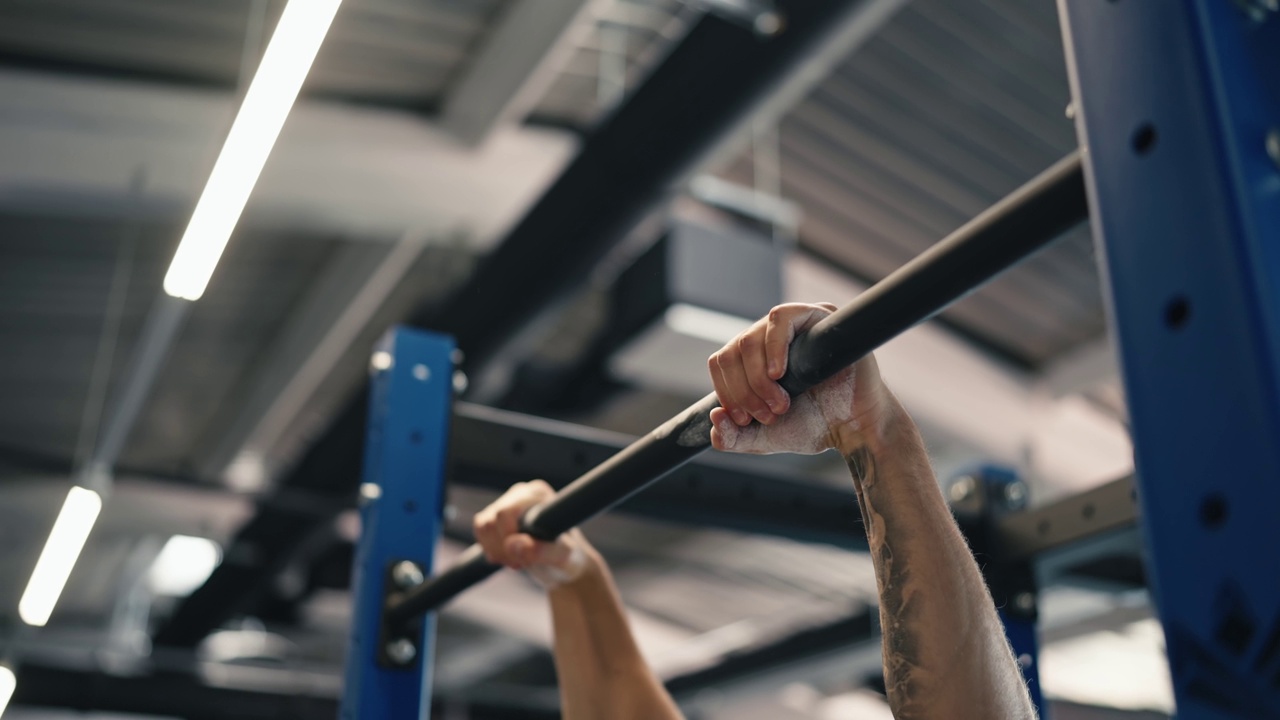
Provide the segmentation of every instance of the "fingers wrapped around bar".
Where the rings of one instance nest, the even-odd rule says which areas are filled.
[[[579,530],[573,529],[551,542],[542,541],[520,531],[520,519],[528,509],[551,499],[555,493],[554,489],[542,479],[513,485],[497,500],[475,515],[473,526],[476,540],[483,550],[487,561],[493,564],[526,571],[543,586],[550,589],[572,581],[581,575],[588,563],[587,542]]]

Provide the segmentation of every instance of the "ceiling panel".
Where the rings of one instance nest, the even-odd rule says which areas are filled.
[[[163,473],[188,474],[192,453],[200,449],[206,430],[224,403],[238,401],[256,360],[291,318],[290,311],[340,243],[338,239],[240,232],[232,240],[204,296],[190,310],[122,456],[122,465]]]
[[[74,456],[83,419],[92,370],[97,356],[112,280],[121,262],[128,291],[121,316],[114,363],[118,370],[141,328],[149,303],[154,298],[174,241],[170,229],[74,219],[2,217],[0,225],[0,357],[0,446],[68,459]]]

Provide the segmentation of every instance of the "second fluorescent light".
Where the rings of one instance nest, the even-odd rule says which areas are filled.
[[[169,295],[194,301],[201,297],[236,225],[340,5],[341,0],[291,0],[285,8],[189,223],[164,281],[164,289]]]
[[[16,677],[13,671],[9,668],[5,666],[0,666],[0,716],[2,716],[16,688]]]
[[[96,492],[82,487],[72,487],[68,494],[19,603],[19,616],[28,625],[43,626],[47,623],[101,510],[102,500]]]

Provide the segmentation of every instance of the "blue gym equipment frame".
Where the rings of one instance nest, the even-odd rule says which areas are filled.
[[[1280,718],[1280,14],[1270,0],[1059,0],[1081,155],[1062,162],[831,316],[793,346],[787,390],[803,390],[931,315],[1045,244],[1079,218],[1080,196],[1085,190],[1105,284],[1110,327],[1119,349],[1136,450],[1137,488],[1108,488],[1089,497],[1087,516],[1107,515],[1136,492],[1147,556],[1147,573],[1165,633],[1180,718]],[[363,529],[356,556],[355,610],[342,709],[343,718],[426,718],[430,705],[432,609],[495,572],[474,546],[451,568],[425,583],[442,523],[446,455],[453,398],[453,343],[448,337],[400,328],[389,333],[374,354],[369,430],[361,493]],[[575,481],[545,506],[531,510],[521,526],[548,539],[611,507],[706,449],[711,395]],[[1031,604],[1002,608],[1010,638],[1035,680],[1034,583],[1009,582],[1008,593],[1030,592]],[[1017,529],[1019,515],[985,512],[994,551]],[[1006,564],[1014,578],[1029,577],[1035,553],[1022,543]],[[1059,531],[1039,520],[1040,536]]]
[[[345,673],[345,690],[339,715],[345,720],[376,718],[419,718],[429,716],[432,666],[430,655],[433,625],[432,615],[398,629],[394,637],[384,634],[382,619],[385,598],[418,582],[431,571],[434,552],[442,528],[445,468],[453,395],[453,340],[445,336],[398,329],[385,335],[373,354],[368,430],[360,498],[361,535],[356,551],[352,581],[354,600],[353,627]]]
[[[1280,22],[1274,3],[1244,1],[1060,0],[1068,63],[1092,209],[1092,226],[1102,257],[1110,324],[1118,345],[1132,426],[1148,572],[1164,629],[1180,718],[1280,718],[1280,146]]]

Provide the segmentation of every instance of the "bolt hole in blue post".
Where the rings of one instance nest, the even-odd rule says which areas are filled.
[[[403,637],[380,637],[381,618],[386,592],[406,589],[431,574],[433,554],[441,532],[446,450],[452,409],[452,338],[399,327],[388,332],[377,345],[372,363],[367,432],[361,494],[361,534],[356,553],[352,585],[354,598],[351,641],[348,647],[341,717],[345,720],[405,720],[428,717],[431,698],[433,616],[428,616],[416,629],[404,631]]]
[[[1140,505],[1152,589],[1164,629],[1179,719],[1280,718],[1280,14],[1273,0],[1059,0],[1073,100],[1111,329],[1118,348],[1134,440]]]

